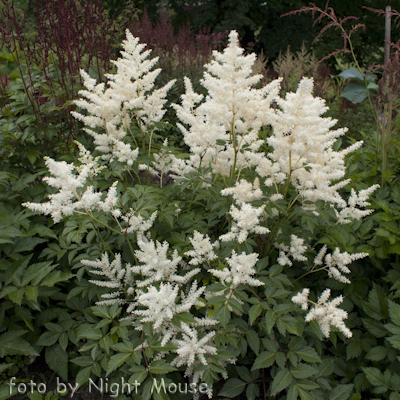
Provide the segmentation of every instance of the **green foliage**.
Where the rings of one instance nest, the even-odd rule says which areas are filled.
[[[351,285],[345,289],[343,284],[326,280],[323,272],[310,275],[312,260],[286,269],[276,263],[278,254],[265,237],[255,235],[236,247],[237,252],[260,251],[256,277],[265,284],[258,288],[238,287],[233,298],[226,302],[225,286],[215,280],[209,272],[203,271],[199,280],[215,295],[191,313],[185,312],[175,315],[171,322],[178,327],[206,314],[217,320],[215,342],[218,352],[207,366],[197,365],[205,383],[214,385],[218,396],[232,398],[243,396],[251,400],[266,396],[290,399],[319,399],[342,400],[364,398],[397,399],[400,388],[399,368],[400,334],[400,265],[397,258],[400,253],[400,207],[398,144],[396,137],[391,138],[387,171],[382,171],[374,137],[367,124],[359,128],[365,142],[362,150],[347,157],[347,169],[357,191],[379,182],[383,174],[385,185],[372,196],[371,206],[376,212],[351,225],[335,225],[333,209],[318,203],[319,216],[290,206],[288,201],[277,202],[278,217],[274,220],[274,229],[306,234],[317,246],[324,244],[351,252],[369,252],[371,259],[352,263]],[[135,329],[125,310],[117,304],[93,306],[108,290],[91,284],[88,269],[79,261],[99,259],[104,252],[121,253],[124,261],[136,264],[130,246],[137,248],[136,234],[117,235],[107,228],[119,229],[111,216],[93,212],[94,218],[75,214],[55,225],[19,206],[23,201],[41,202],[50,192],[41,180],[46,172],[41,157],[45,154],[71,162],[75,152],[68,137],[60,140],[59,131],[67,131],[68,121],[58,116],[56,103],[44,103],[41,110],[48,120],[46,130],[37,118],[13,63],[13,56],[3,51],[1,57],[7,61],[5,70],[13,81],[7,89],[7,107],[3,108],[0,123],[2,170],[0,174],[0,355],[0,374],[13,376],[22,368],[27,372],[32,359],[41,355],[57,375],[84,385],[91,379],[97,383],[107,376],[109,384],[128,377],[130,384],[139,383],[138,395],[145,399],[163,397],[150,391],[154,382],[185,383],[182,367],[171,367],[173,344],[161,345],[161,335],[153,333],[150,323],[144,324],[141,331]],[[121,163],[113,162],[106,174],[93,183],[98,188],[107,188],[112,180],[119,179],[117,190],[122,196],[120,205],[125,211],[131,208],[146,219],[158,209],[158,216],[150,233],[153,239],[165,240],[182,256],[192,248],[189,240],[195,230],[208,233],[214,241],[232,222],[227,215],[231,203],[219,193],[225,184],[215,178],[214,186],[206,187],[208,169],[190,174],[177,185],[162,186],[158,183],[141,182],[129,176]],[[315,288],[312,299],[326,287],[345,293],[344,308],[350,313],[349,326],[353,332],[353,338],[344,342],[342,333],[334,329],[329,340],[324,340],[317,323],[307,324],[290,299],[301,287],[296,278],[303,275],[303,281]],[[352,68],[340,74],[345,79],[352,79],[341,95],[354,102],[363,102],[367,90],[375,90],[373,83]],[[186,150],[175,126],[161,126],[157,140],[173,136],[177,152]],[[226,265],[222,262],[236,245],[227,243],[217,268],[222,270]],[[179,87],[169,100],[176,103],[182,91]],[[38,84],[46,90],[39,72],[35,71]],[[279,13],[279,5],[272,1],[269,7]],[[164,358],[153,359],[164,351],[169,353]],[[235,366],[228,364],[231,358],[237,358]],[[6,391],[0,386],[0,400]],[[220,20],[221,27],[229,24],[226,20]],[[86,140],[78,130],[79,141]],[[44,398],[38,392],[32,399]],[[162,146],[156,143],[154,153]],[[243,25],[255,22],[244,20]],[[44,399],[51,400],[51,392]]]

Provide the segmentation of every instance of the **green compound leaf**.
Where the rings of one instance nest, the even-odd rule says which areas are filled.
[[[123,364],[124,364],[126,360],[128,360],[131,354],[132,353],[119,353],[110,357],[110,358],[107,369],[106,376],[108,376],[111,372],[115,370]]]
[[[349,398],[354,386],[353,384],[349,384],[343,385],[345,384],[339,384],[334,390],[330,392],[329,396],[329,400],[346,400]]]
[[[292,375],[288,369],[284,368],[277,373],[272,383],[271,388],[271,395],[274,396],[278,393],[280,392],[290,385],[293,379]]]
[[[15,355],[28,355],[37,356],[39,355],[31,345],[25,340],[19,337],[23,335],[28,331],[10,331],[5,333],[0,336],[0,357]]]
[[[232,378],[227,381],[224,385],[221,390],[218,394],[220,396],[224,396],[229,398],[233,398],[241,394],[244,390],[247,384],[243,381],[237,378]]]
[[[262,368],[267,368],[271,366],[274,362],[276,353],[274,352],[269,351],[265,351],[260,353],[257,357],[251,370],[256,370]]]
[[[153,361],[150,366],[150,373],[157,374],[166,374],[170,372],[178,370],[174,367],[173,367],[168,363],[164,360],[155,360],[157,361]]]
[[[388,301],[389,305],[389,314],[391,319],[394,324],[400,327],[400,305],[397,304],[390,300]]]
[[[319,356],[316,351],[312,348],[308,346],[304,346],[299,350],[295,351],[296,354],[305,361],[308,362],[321,362],[321,360]]]
[[[317,374],[318,370],[306,364],[300,364],[296,367],[294,367],[290,369],[290,371],[295,379],[305,379]]]
[[[68,357],[67,352],[64,351],[58,343],[54,345],[46,348],[45,353],[45,358],[46,362],[51,369],[57,373],[60,377],[66,381],[68,380]]]

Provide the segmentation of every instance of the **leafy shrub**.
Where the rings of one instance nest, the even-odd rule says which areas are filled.
[[[344,300],[341,295],[329,301],[332,292],[338,293],[349,282],[350,262],[356,267],[367,254],[351,238],[371,211],[367,199],[379,185],[367,186],[357,192],[349,188],[350,180],[345,180],[345,156],[362,146],[360,141],[339,152],[340,142],[335,142],[346,130],[330,131],[337,121],[320,117],[326,110],[323,100],[312,96],[313,80],[303,78],[296,92],[279,98],[280,78],[259,89],[254,88],[262,76],[251,74],[256,55],[243,56],[235,31],[231,32],[228,46],[222,53],[214,51],[214,60],[207,65],[202,83],[209,93],[206,99],[194,92],[190,80],[185,78],[186,91],[180,104],[173,105],[181,122],[179,126],[191,154],[174,151],[164,139],[163,106],[173,81],[156,90],[153,83],[160,70],[151,71],[156,61],[148,59],[149,53],[128,30],[121,58],[113,62],[118,72],[108,75],[108,87],[81,71],[85,88],[76,104],[88,113],[73,112],[86,126],[86,132],[93,137],[98,156],[94,157],[79,142],[80,156],[77,164],[45,158],[51,176],[42,179],[58,190],[50,194],[48,203],[24,202],[27,209],[51,216],[55,224],[63,220],[63,230],[53,225],[60,242],[76,243],[70,263],[79,269],[73,295],[90,291],[88,284],[99,286],[97,305],[84,314],[87,321],[75,331],[75,343],[85,342],[71,362],[81,367],[76,378],[83,383],[91,377],[108,377],[116,383],[123,377],[140,384],[138,390],[142,398],[164,398],[169,393],[151,393],[155,383],[163,378],[165,384],[182,382],[186,376],[193,385],[205,382],[210,398],[214,384],[221,396],[234,397],[245,391],[248,398],[255,399],[263,389],[264,395],[309,398],[338,397],[348,399],[353,389],[353,384],[343,384],[334,377],[330,343],[353,336],[345,322],[349,313],[338,307]],[[60,321],[48,327],[51,333],[42,335],[40,344],[52,347],[70,327],[68,323]],[[42,253],[53,259],[62,248],[54,246]],[[329,247],[320,240],[328,234],[336,239],[336,244]],[[159,188],[149,183],[149,173],[159,178]],[[163,187],[162,175],[169,175],[174,183]],[[85,310],[85,301],[75,298],[75,308]],[[86,270],[100,278],[86,281]],[[326,274],[337,282],[326,288]],[[147,173],[147,183],[142,181],[141,170]],[[349,312],[353,305],[345,300],[344,306]]]

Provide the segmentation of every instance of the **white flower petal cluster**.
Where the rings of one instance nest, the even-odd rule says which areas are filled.
[[[350,254],[347,252],[340,253],[340,249],[336,248],[334,252],[325,256],[325,261],[326,267],[329,277],[334,279],[340,282],[350,284],[351,282],[349,279],[342,275],[342,273],[350,274],[351,270],[346,266],[355,261],[366,257],[370,254],[361,252]]]
[[[89,282],[98,286],[120,290],[110,293],[104,294],[100,297],[107,299],[96,303],[98,305],[111,305],[116,303],[121,304],[125,304],[127,299],[121,299],[120,296],[123,292],[124,286],[131,287],[133,281],[130,264],[126,264],[124,269],[121,265],[121,254],[116,254],[114,259],[110,265],[107,253],[103,253],[101,260],[81,260],[82,264],[96,269],[89,272],[93,274],[106,277],[109,281],[93,280],[89,280]]]
[[[136,232],[139,236],[140,235],[147,231],[152,227],[157,216],[157,211],[153,212],[149,219],[145,220],[140,214],[136,215],[135,216],[136,212],[131,208],[129,212],[125,215],[121,215],[121,219],[127,223],[127,227],[121,230],[128,233]]]
[[[271,231],[268,228],[260,226],[260,218],[263,214],[264,206],[260,207],[254,207],[247,203],[243,203],[240,210],[233,205],[231,205],[230,214],[234,220],[230,232],[227,233],[220,236],[219,239],[224,242],[236,240],[240,243],[243,243],[248,237],[249,233],[253,232],[259,234],[265,234]]]
[[[358,142],[343,151],[334,151],[332,147],[337,138],[346,133],[345,128],[334,131],[329,130],[338,122],[329,118],[320,117],[327,109],[324,99],[312,97],[313,83],[312,78],[303,78],[300,82],[296,93],[287,93],[285,99],[277,98],[276,102],[280,108],[276,113],[275,119],[271,123],[274,132],[267,140],[269,145],[273,147],[273,151],[261,160],[256,170],[260,176],[266,179],[265,184],[269,186],[282,183],[289,178],[292,184],[298,191],[302,199],[314,202],[320,200],[345,208],[346,203],[337,191],[343,187],[350,181],[338,181],[345,176],[345,169],[344,156],[362,146],[362,142]]]
[[[188,376],[192,374],[192,368],[196,361],[200,361],[204,365],[208,365],[207,360],[205,356],[217,354],[217,350],[211,341],[217,332],[213,331],[208,333],[199,340],[197,330],[192,328],[185,323],[182,323],[182,339],[175,339],[171,342],[179,348],[175,351],[178,355],[171,363],[171,365],[179,367],[183,365],[187,365],[187,369],[184,376]]]
[[[146,307],[146,310],[137,310],[133,311],[133,314],[144,317],[140,322],[153,322],[153,330],[157,329],[162,325],[164,321],[170,322],[175,314],[185,311],[188,311],[192,305],[190,304],[184,306],[176,304],[176,300],[179,290],[179,286],[168,283],[161,283],[159,289],[153,286],[149,286],[146,292],[139,291],[137,298],[138,303]]]
[[[361,210],[356,207],[366,207],[371,204],[367,201],[369,197],[376,189],[380,187],[379,185],[373,185],[367,189],[361,190],[357,195],[356,191],[352,187],[351,194],[348,200],[348,207],[343,208],[339,213],[336,209],[335,211],[338,218],[338,222],[342,224],[351,223],[353,219],[359,220],[372,213],[374,210],[370,209],[366,210]]]
[[[117,190],[117,186],[118,182],[116,181],[109,187],[107,195],[104,201],[99,201],[97,205],[98,209],[99,209],[107,213],[111,213],[116,217],[120,216],[120,211],[117,209],[115,209],[115,205],[116,207],[118,201]]]
[[[352,332],[346,326],[343,321],[343,320],[348,318],[348,312],[336,307],[343,302],[343,297],[340,296],[328,302],[331,293],[330,289],[326,289],[321,295],[315,307],[311,309],[305,318],[306,323],[313,320],[317,321],[323,334],[327,339],[330,335],[331,325],[336,327],[348,338],[352,338]]]
[[[308,310],[308,297],[310,293],[310,289],[306,288],[301,292],[297,293],[297,295],[293,296],[291,300],[292,300],[293,303],[301,305],[301,308],[304,310]]]
[[[210,63],[205,65],[206,71],[201,83],[209,91],[206,100],[199,105],[203,97],[194,92],[190,80],[185,78],[186,93],[182,97],[182,105],[173,105],[183,125],[178,125],[184,136],[184,141],[190,148],[192,154],[189,160],[181,161],[175,165],[175,172],[177,176],[182,176],[189,170],[202,166],[211,167],[214,172],[228,177],[232,168],[248,168],[259,162],[253,156],[263,142],[258,136],[258,132],[263,125],[268,125],[274,117],[274,112],[270,105],[274,98],[278,95],[281,79],[276,80],[260,89],[253,88],[261,80],[261,75],[252,75],[252,67],[256,58],[255,54],[243,56],[244,50],[239,47],[238,34],[232,30],[229,37],[229,46],[221,53],[214,50],[213,54],[214,60]]]
[[[175,249],[172,255],[172,260],[169,259],[167,254],[169,247],[169,243],[165,241],[162,244],[158,241],[155,243],[141,235],[138,238],[137,244],[141,250],[135,250],[135,255],[142,265],[132,267],[132,270],[136,273],[141,274],[148,279],[145,279],[137,284],[138,287],[145,287],[157,281],[173,281],[176,273],[178,265],[182,259]]]
[[[253,286],[261,286],[265,284],[251,276],[256,273],[254,268],[258,260],[258,254],[254,253],[249,254],[243,253],[239,255],[233,250],[230,257],[225,259],[230,267],[229,269],[225,267],[223,270],[212,269],[208,270],[215,276],[218,277],[223,284],[235,288],[239,285],[242,284]]]
[[[59,188],[59,192],[47,196],[51,201],[44,203],[35,203],[29,202],[21,204],[33,211],[48,215],[50,214],[56,224],[65,216],[72,215],[75,210],[81,210],[90,211],[96,208],[104,209],[108,208],[100,200],[103,194],[99,192],[94,192],[94,188],[90,185],[86,186],[87,180],[97,175],[101,168],[97,163],[98,158],[93,159],[89,152],[81,144],[80,149],[80,153],[83,164],[77,167],[73,164],[69,164],[64,161],[58,162],[49,157],[44,157],[46,165],[52,176],[43,178],[50,186]],[[113,188],[107,197],[106,202],[117,203],[116,192]],[[84,191],[78,189],[86,187]],[[74,169],[78,172],[76,175]]]
[[[305,318],[305,322],[309,322],[313,320],[317,321],[323,334],[327,339],[330,335],[331,325],[336,327],[348,338],[352,338],[352,333],[345,325],[343,320],[348,318],[348,312],[336,307],[344,301],[342,295],[328,302],[331,293],[330,289],[326,289],[321,295],[315,307],[311,309]],[[308,297],[311,289],[305,288],[302,292],[292,297],[292,301],[296,304],[300,304],[303,310],[308,310]]]
[[[258,178],[256,178],[253,184],[250,183],[244,179],[241,179],[240,182],[236,182],[234,187],[227,188],[222,190],[221,193],[223,196],[232,195],[234,199],[237,204],[249,203],[255,200],[260,200],[264,196],[262,191],[260,188],[260,183]]]
[[[103,155],[103,159],[110,160],[114,158],[121,162],[126,162],[129,167],[138,157],[138,149],[132,149],[129,143],[124,143],[123,141],[131,121],[135,120],[142,131],[146,133],[152,124],[161,120],[166,110],[163,109],[168,91],[175,82],[171,81],[160,89],[154,90],[154,82],[161,70],[158,69],[151,71],[159,58],[147,59],[151,51],[143,51],[146,45],[139,43],[139,38],[134,38],[127,28],[126,38],[123,42],[122,58],[111,61],[117,68],[116,74],[105,74],[109,81],[107,90],[104,83],[96,84],[96,80],[90,77],[85,71],[81,70],[80,72],[87,90],[82,90],[78,92],[83,98],[74,102],[77,106],[88,111],[90,115],[86,116],[76,111],[72,112],[73,116],[81,121],[88,127],[84,130],[95,138],[96,149],[107,154]],[[92,129],[102,128],[106,133],[100,134]]]
[[[183,253],[187,256],[193,257],[189,262],[190,265],[199,265],[204,262],[208,262],[213,260],[217,258],[217,256],[214,252],[214,248],[218,248],[219,244],[218,242],[211,244],[210,239],[208,235],[204,235],[194,230],[193,237],[189,239],[194,249]]]
[[[297,261],[307,261],[307,257],[303,255],[307,251],[307,246],[303,244],[305,240],[296,236],[296,235],[292,234],[291,237],[290,246],[286,246],[282,243],[280,244],[276,244],[277,248],[281,249],[277,261],[280,265],[285,266],[285,265],[292,266],[293,264],[289,257],[290,256]]]

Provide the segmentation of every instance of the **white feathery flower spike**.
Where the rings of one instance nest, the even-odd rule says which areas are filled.
[[[252,185],[251,183],[242,178],[239,183],[237,181],[234,187],[227,188],[222,190],[221,193],[223,196],[232,195],[236,203],[240,205],[240,204],[252,202],[252,201],[261,199],[263,197],[263,193],[260,187],[259,179],[257,177]]]
[[[292,300],[293,303],[301,305],[301,308],[304,310],[308,310],[308,297],[310,293],[310,289],[306,288],[301,292],[297,293],[297,295],[293,296],[291,300]]]
[[[183,365],[187,365],[187,372],[192,370],[190,369],[197,360],[204,365],[208,365],[206,356],[217,354],[217,350],[211,341],[214,336],[215,336],[216,332],[212,331],[208,333],[199,340],[198,337],[198,332],[195,328],[191,328],[186,323],[182,323],[181,325],[183,333],[182,334],[182,339],[175,339],[171,342],[179,348],[175,352],[179,355],[171,362],[171,366],[175,366],[179,367]]]
[[[236,287],[241,284],[246,284],[252,286],[261,286],[265,284],[251,276],[256,273],[254,268],[258,260],[258,254],[254,253],[250,254],[243,253],[239,255],[233,250],[230,258],[225,258],[230,268],[225,268],[222,270],[210,269],[209,271],[215,276],[219,278],[221,282],[228,286],[232,287]]]
[[[357,195],[356,191],[352,187],[351,194],[348,200],[348,206],[339,211],[335,210],[338,222],[342,224],[351,223],[353,219],[359,220],[370,214],[374,211],[373,209],[361,210],[356,206],[362,207],[366,207],[371,204],[367,201],[369,197],[376,189],[380,187],[379,185],[373,185],[367,189],[361,190]]]
[[[249,168],[257,164],[259,160],[253,156],[264,142],[258,138],[258,133],[261,127],[269,125],[274,117],[274,111],[271,107],[272,100],[278,95],[281,79],[272,82],[260,89],[253,88],[261,80],[261,75],[253,75],[252,68],[256,58],[256,54],[243,55],[244,49],[239,46],[238,35],[236,31],[230,31],[228,47],[222,52],[214,51],[211,63],[205,65],[206,71],[201,83],[208,91],[207,100],[199,105],[203,97],[195,93],[189,79],[185,78],[186,93],[182,97],[182,105],[173,104],[178,117],[185,126],[178,125],[184,136],[185,143],[190,147],[192,154],[189,160],[183,161],[176,166],[175,172],[177,176],[183,176],[185,170],[202,166],[211,168],[214,172],[228,177],[232,168]]]
[[[342,273],[350,274],[351,270],[346,266],[353,262],[353,261],[361,259],[370,255],[367,253],[356,253],[350,254],[347,252],[340,253],[340,249],[336,248],[334,252],[325,256],[325,262],[327,270],[329,277],[333,278],[338,281],[344,283],[350,284],[351,282],[349,279],[342,275]]]
[[[263,214],[264,206],[260,207],[254,207],[247,203],[241,204],[241,209],[237,208],[232,204],[229,212],[235,222],[232,224],[231,231],[226,234],[220,236],[219,239],[224,242],[227,241],[231,241],[236,239],[239,243],[243,243],[247,238],[249,234],[253,232],[259,234],[265,234],[270,232],[268,228],[260,226],[260,218]]]
[[[352,338],[352,332],[346,326],[343,321],[343,320],[348,318],[348,312],[336,307],[343,302],[343,297],[340,296],[328,302],[331,293],[330,289],[326,289],[321,295],[315,307],[311,309],[305,318],[306,323],[313,320],[317,321],[323,334],[327,339],[330,335],[331,325],[336,327],[348,338]]]
[[[129,143],[123,142],[132,120],[135,120],[142,131],[146,133],[150,129],[155,130],[153,124],[160,121],[166,112],[163,108],[166,101],[166,94],[175,81],[171,81],[162,88],[154,90],[154,81],[162,69],[152,70],[159,58],[148,59],[151,50],[143,51],[146,45],[139,43],[139,38],[135,38],[127,28],[126,39],[122,43],[123,49],[121,58],[111,61],[116,67],[118,71],[114,74],[106,74],[108,87],[103,83],[96,85],[96,80],[90,77],[84,70],[80,71],[86,90],[79,91],[81,99],[74,101],[77,106],[87,111],[90,115],[86,116],[74,110],[71,114],[86,125],[86,132],[95,138],[96,149],[105,153],[101,158],[111,160],[115,158],[131,167],[138,155],[138,149],[132,149]],[[105,133],[99,133],[94,130],[96,128],[104,129]]]
[[[189,264],[194,265],[199,265],[204,262],[208,262],[213,260],[217,258],[217,256],[214,252],[214,248],[217,248],[219,244],[218,242],[211,244],[210,239],[208,235],[204,235],[194,230],[193,237],[189,239],[194,249],[183,254],[187,255],[193,258],[189,261]]]
[[[43,178],[50,186],[59,188],[59,192],[47,196],[51,201],[44,203],[35,203],[29,202],[21,204],[32,210],[46,215],[50,215],[55,223],[61,221],[62,217],[72,215],[75,210],[85,210],[90,211],[99,206],[102,194],[94,192],[93,186],[89,185],[83,192],[78,189],[84,188],[87,183],[87,180],[96,175],[101,169],[97,163],[98,158],[94,159],[86,149],[81,144],[80,152],[82,164],[78,167],[73,164],[69,164],[64,161],[58,162],[49,157],[44,157],[46,166],[52,176]],[[76,175],[74,169],[78,172]]]
[[[362,142],[357,142],[344,151],[333,151],[333,145],[337,138],[345,134],[347,129],[329,130],[336,124],[336,120],[320,117],[327,109],[324,99],[312,97],[313,83],[312,78],[303,78],[300,82],[296,93],[287,93],[285,99],[275,98],[280,109],[272,121],[273,133],[267,140],[268,144],[274,149],[259,164],[256,169],[259,175],[266,179],[265,185],[269,186],[282,183],[289,178],[303,200],[314,202],[322,200],[340,208],[346,207],[346,203],[342,198],[338,191],[347,184],[349,180],[340,181],[345,175],[344,156],[362,146]]]

